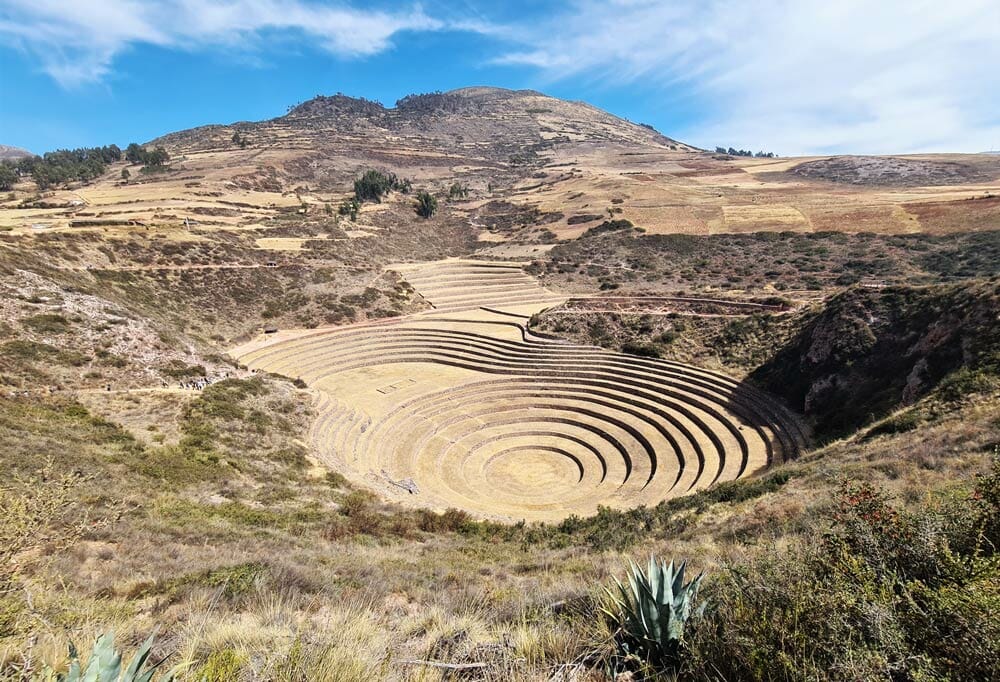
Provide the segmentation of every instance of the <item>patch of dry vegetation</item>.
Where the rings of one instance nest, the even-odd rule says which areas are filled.
[[[717,317],[678,313],[656,314],[605,312],[580,314],[562,313],[557,307],[538,314],[532,321],[533,330],[572,340],[577,343],[592,344],[636,355],[674,360],[728,373],[739,379],[771,358],[777,351],[788,343],[803,323],[798,315],[760,313]]]
[[[484,679],[534,679],[564,671],[601,680],[600,661],[609,653],[610,627],[598,617],[602,585],[621,568],[624,556],[683,555],[708,572],[709,619],[690,633],[687,678],[708,679],[723,661],[736,677],[764,679],[773,656],[785,661],[789,677],[823,663],[814,657],[836,637],[826,616],[832,607],[849,629],[892,593],[869,594],[863,584],[843,583],[844,593],[817,591],[811,581],[820,579],[818,536],[852,544],[865,536],[841,520],[844,480],[876,502],[920,515],[930,492],[942,502],[964,500],[975,473],[985,471],[1000,437],[1000,398],[995,391],[964,396],[957,402],[936,394],[918,403],[920,429],[866,435],[837,443],[755,480],[731,483],[647,509],[611,512],[554,525],[477,523],[458,511],[442,514],[392,508],[311,466],[306,451],[288,445],[304,435],[306,419],[296,392],[288,383],[260,377],[215,385],[187,403],[178,421],[179,444],[152,447],[73,403],[38,399],[3,404],[4,476],[30,476],[40,456],[52,456],[53,466],[103,481],[98,494],[90,481],[73,488],[71,498],[95,519],[115,514],[115,523],[86,529],[62,551],[44,533],[33,552],[20,556],[16,590],[9,594],[5,665],[8,673],[62,660],[66,639],[85,640],[112,623],[129,643],[160,627],[159,656],[175,650],[191,665],[190,679],[438,679],[444,671],[403,662],[413,660],[485,664]],[[916,641],[842,639],[824,654],[855,661],[835,679],[902,664],[904,670],[989,671],[988,648],[998,641],[985,629],[991,576],[977,569],[935,598],[938,623],[953,623],[983,634],[961,660]],[[844,612],[840,599],[854,589],[867,596]],[[765,632],[751,628],[763,608],[773,609]],[[906,613],[892,606],[893,628],[907,627]],[[34,499],[57,481],[19,490]],[[44,589],[56,579],[66,587],[60,593]],[[913,646],[922,647],[918,659],[906,659]]]
[[[744,235],[719,235],[704,237],[681,235],[649,235],[630,230],[599,233],[554,247],[545,258],[534,262],[529,270],[555,287],[576,292],[610,291],[617,295],[687,291],[818,292],[868,281],[884,283],[927,284],[1000,275],[1000,245],[994,232],[955,234],[944,238],[927,235],[886,236],[871,234],[766,232]]]

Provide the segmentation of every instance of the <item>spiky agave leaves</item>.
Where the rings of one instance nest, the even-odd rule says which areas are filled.
[[[150,656],[155,634],[151,635],[138,650],[123,672],[122,667],[122,654],[115,649],[113,632],[109,632],[98,636],[84,668],[81,663],[77,649],[72,643],[69,647],[70,665],[68,671],[55,677],[58,682],[151,682],[154,675],[166,659],[147,667],[147,663]],[[184,666],[180,665],[167,672],[160,678],[160,682],[172,682]]]
[[[675,566],[674,562],[658,561],[651,555],[646,572],[635,562],[631,562],[627,586],[614,577],[614,585],[606,591],[611,601],[611,607],[603,611],[617,626],[615,640],[617,657],[625,659],[634,659],[661,669],[675,667],[685,627],[692,616],[699,617],[704,611],[705,605],[696,606],[698,591],[704,573],[685,583],[686,561]]]

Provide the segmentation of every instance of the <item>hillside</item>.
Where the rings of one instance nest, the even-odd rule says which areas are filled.
[[[760,231],[934,233],[987,229],[1000,213],[1000,160],[988,155],[936,155],[917,157],[851,157],[807,159],[763,159],[735,157],[702,151],[582,103],[562,101],[531,91],[510,91],[494,88],[467,88],[453,91],[405,97],[392,107],[343,95],[321,96],[291,107],[286,115],[266,121],[211,125],[157,137],[149,145],[162,145],[174,158],[168,170],[122,182],[115,174],[88,186],[53,193],[42,201],[24,194],[4,206],[0,224],[20,233],[33,229],[59,229],[70,225],[113,228],[138,223],[181,227],[267,229],[283,209],[321,209],[326,204],[339,205],[359,171],[372,167],[388,170],[444,197],[456,182],[468,191],[443,206],[447,216],[466,222],[493,255],[525,257],[525,244],[573,239],[608,216],[631,220],[651,233],[716,234]],[[362,212],[357,229],[375,228],[395,211],[388,205]]]
[[[108,148],[55,159],[85,172],[46,186],[24,169],[0,199],[0,576],[0,679],[44,679],[47,665],[64,671],[69,641],[83,649],[108,628],[129,653],[156,631],[152,659],[185,664],[180,680],[808,680],[999,679],[1000,415],[1000,157],[969,155],[750,158],[705,151],[587,105],[533,92],[474,87],[403,98],[392,107],[339,94],[308,99],[272,120],[211,125],[162,135],[127,156]],[[656,660],[637,655],[605,588],[648,555],[690,560],[688,578],[706,572],[681,641]]]
[[[32,154],[28,150],[18,147],[0,144],[0,161],[7,159],[16,159],[31,156]]]
[[[820,313],[803,328],[797,338],[749,376],[756,384],[785,397],[793,407],[813,423],[816,432],[824,438],[849,435],[872,420],[882,418],[899,407],[912,405],[936,388],[946,377],[951,379],[948,390],[955,396],[980,389],[1000,372],[1000,297],[996,281],[978,286],[943,286],[928,288],[897,287],[878,290],[853,289],[830,300]]]
[[[825,300],[790,310],[783,306],[766,306],[769,301],[729,303],[736,309],[726,309],[726,298],[713,301],[672,298],[664,302],[672,312],[664,314],[578,308],[580,298],[550,309],[535,317],[533,329],[642,355],[722,368],[783,399],[794,412],[803,416],[814,437],[821,442],[852,435],[897,411],[912,406],[940,387],[951,396],[993,390],[998,368],[1000,302],[996,277],[962,284],[872,288],[853,286]],[[617,301],[619,297],[605,296],[591,301]]]

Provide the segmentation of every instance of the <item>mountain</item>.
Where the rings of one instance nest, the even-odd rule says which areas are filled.
[[[33,156],[32,152],[18,147],[0,144],[0,161],[5,160],[14,160],[25,157]]]
[[[322,192],[348,192],[355,176],[367,168],[383,168],[440,192],[459,182],[478,200],[502,199],[506,206],[473,207],[474,224],[501,226],[503,239],[535,240],[576,238],[604,214],[627,219],[653,233],[713,234],[718,232],[811,231],[945,232],[966,229],[970,211],[968,186],[983,185],[983,196],[1000,175],[1000,159],[982,155],[936,155],[888,157],[747,158],[709,152],[661,134],[652,127],[627,121],[587,104],[556,99],[534,91],[473,86],[442,93],[409,95],[388,108],[377,102],[343,95],[320,96],[291,107],[286,115],[265,121],[206,126],[166,135],[151,141],[219,178],[232,168],[230,179],[242,188],[286,191],[303,187]],[[935,186],[932,203],[908,190]],[[1000,205],[976,204],[975,216],[987,208],[993,218],[1000,215]],[[510,227],[526,221],[544,226],[544,231]],[[234,144],[234,134],[246,141],[246,149]]]
[[[425,151],[429,145],[435,152],[503,161],[511,154],[529,148],[537,152],[581,142],[691,151],[693,148],[666,137],[649,127],[632,123],[584,103],[563,101],[528,89],[515,91],[489,87],[469,87],[442,93],[416,94],[401,98],[392,109],[374,101],[342,95],[320,96],[291,107],[286,115],[268,121],[204,127],[164,136],[151,142],[186,151],[230,148],[232,128],[257,138],[263,148],[282,148],[307,142],[320,149],[329,148],[338,139],[356,145],[390,142],[394,152],[404,155],[414,145]]]
[[[559,100],[534,91],[473,87],[448,92],[412,95],[400,99],[392,109],[369,100],[342,95],[320,96],[289,108],[287,115],[266,121],[207,126],[165,135],[148,143],[163,146],[173,155],[212,160],[216,172],[232,166],[242,187],[285,191],[303,185],[314,191],[341,192],[349,189],[355,177],[368,168],[384,169],[441,192],[458,182],[477,198],[499,198],[498,193],[558,189],[588,169],[604,175],[604,159],[661,159],[678,169],[677,162],[699,154],[695,148],[665,136],[647,126],[631,123],[584,103]],[[550,214],[546,224],[556,230],[562,217],[534,202],[506,196],[519,209],[499,211],[507,215],[539,212]],[[247,140],[247,149],[234,149],[234,134]],[[606,204],[611,198],[593,198]],[[585,190],[577,198],[585,198],[590,193]]]
[[[208,125],[162,135],[146,144],[163,146],[173,159],[167,168],[148,169],[122,186],[118,171],[51,204],[65,203],[69,211],[46,213],[49,226],[80,224],[73,201],[87,201],[89,223],[170,221],[174,224],[264,224],[280,211],[311,204],[337,206],[352,193],[354,180],[370,168],[387,171],[441,198],[441,217],[471,232],[471,238],[492,243],[489,255],[526,257],[538,246],[575,239],[607,217],[628,221],[650,234],[692,234],[775,232],[814,232],[945,233],[989,229],[1000,220],[1000,200],[995,191],[1000,172],[1000,157],[982,154],[875,157],[754,158],[706,151],[583,103],[562,100],[529,90],[471,87],[451,91],[410,95],[390,106],[344,95],[319,96],[288,108],[287,114],[266,121]],[[377,208],[366,208],[360,223],[404,221],[412,214],[410,199],[398,194]],[[26,223],[8,222],[15,229]]]

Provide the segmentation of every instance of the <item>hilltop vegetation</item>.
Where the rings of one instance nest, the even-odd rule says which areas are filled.
[[[731,156],[751,157],[760,158],[774,158],[777,156],[772,152],[767,152],[759,151],[755,153],[749,150],[737,149],[731,147],[727,148],[718,146],[715,149],[716,153],[721,154],[725,154]]]
[[[39,189],[43,190],[73,181],[88,182],[97,178],[104,174],[108,164],[122,159],[122,151],[114,144],[106,147],[84,148],[46,152],[42,157],[32,156],[24,157],[16,161],[6,161],[2,163],[7,169],[0,179],[3,185],[0,189],[11,190],[17,177],[23,175],[30,176]]]
[[[29,155],[13,160],[3,160],[0,164],[0,190],[7,191],[13,189],[16,182],[23,177],[30,177],[37,188],[42,191],[74,182],[90,183],[106,173],[109,165],[125,159],[131,164],[143,164],[144,170],[162,166],[169,158],[169,154],[160,146],[150,152],[136,143],[131,143],[124,153],[116,144],[100,147],[52,151],[40,156]]]

